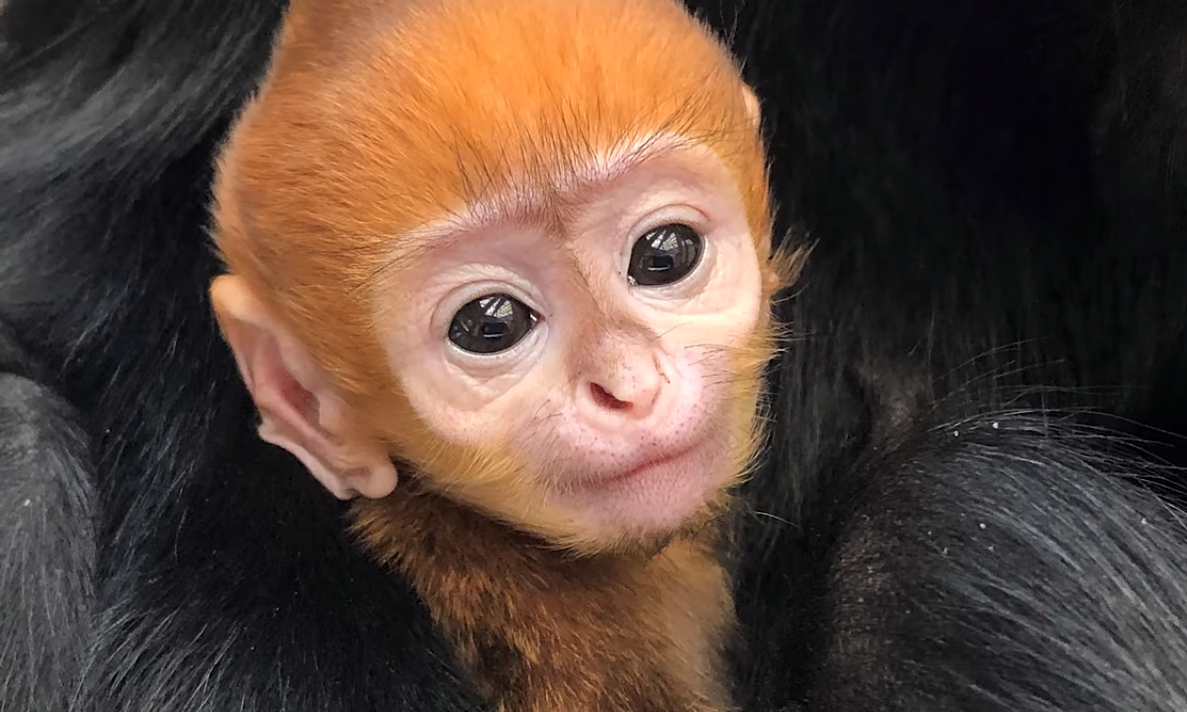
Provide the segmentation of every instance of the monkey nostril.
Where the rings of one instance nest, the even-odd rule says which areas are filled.
[[[607,391],[605,388],[596,383],[590,383],[590,390],[594,400],[598,405],[611,410],[624,410],[630,407],[630,402],[620,400]]]

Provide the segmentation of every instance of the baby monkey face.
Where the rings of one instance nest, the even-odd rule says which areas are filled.
[[[590,551],[662,536],[698,520],[748,465],[757,439],[754,415],[761,373],[771,349],[768,300],[786,275],[770,257],[770,208],[758,104],[723,45],[673,0],[427,0],[411,3],[311,3],[287,22],[269,76],[232,131],[221,158],[215,186],[215,237],[230,272],[211,288],[216,311],[262,417],[261,435],[294,453],[335,495],[385,498],[409,475],[431,491],[560,544]]]
[[[553,536],[577,535],[592,539],[663,534],[687,522],[745,467],[753,437],[755,337],[763,306],[761,269],[741,198],[724,165],[708,149],[685,142],[650,141],[648,151],[624,151],[581,167],[575,179],[544,196],[527,193],[499,197],[413,232],[401,244],[417,246],[400,260],[399,279],[380,292],[377,313],[399,313],[399,322],[383,338],[390,367],[413,408],[429,430],[451,446],[473,453],[470,467],[434,466],[433,448],[401,441],[399,449],[428,471],[435,486],[513,521],[529,520]]]

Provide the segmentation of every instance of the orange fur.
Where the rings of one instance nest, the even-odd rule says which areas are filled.
[[[545,534],[563,529],[545,518],[501,523],[479,515],[490,501],[517,501],[528,512],[540,489],[499,442],[472,450],[444,445],[418,418],[391,374],[381,342],[384,323],[399,316],[383,306],[379,294],[398,306],[400,266],[411,248],[399,238],[434,221],[459,219],[477,204],[514,218],[524,213],[559,223],[590,180],[588,160],[665,136],[706,146],[723,161],[739,192],[760,257],[771,255],[771,231],[763,144],[745,101],[745,88],[727,51],[673,0],[299,0],[294,3],[269,76],[233,132],[220,161],[215,188],[215,240],[231,272],[240,276],[333,378],[363,434],[402,456],[421,477],[383,501],[356,504],[354,526],[374,556],[397,567],[415,586],[483,692],[512,712],[728,710],[718,653],[733,618],[728,582],[711,549],[718,530],[710,520],[725,498],[685,531],[647,553],[625,541],[594,556],[575,556],[585,543],[558,535],[545,542],[512,527]],[[762,434],[755,412],[763,369],[775,349],[771,316],[765,312],[749,341],[729,354],[730,391],[721,436],[729,441],[738,479],[745,475]],[[768,301],[798,271],[799,255],[763,259],[763,295]]]
[[[664,131],[704,142],[725,161],[742,193],[761,255],[769,251],[769,212],[761,138],[750,126],[738,73],[727,52],[672,0],[440,0],[396,3],[379,0],[308,0],[295,4],[274,65],[257,100],[248,106],[225,150],[215,190],[216,242],[231,270],[260,286],[290,327],[363,409],[377,409],[390,422],[393,384],[379,349],[371,300],[379,267],[397,274],[400,250],[395,238],[431,219],[445,217],[480,199],[528,191],[564,201],[574,168],[592,156]]]
[[[704,527],[693,536],[679,538],[653,557],[642,553],[591,558],[565,557],[536,539],[518,533],[429,493],[404,490],[385,500],[366,504],[357,510],[356,528],[378,558],[396,565],[418,591],[480,689],[503,712],[615,711],[628,712],[717,712],[730,709],[723,681],[720,647],[732,624],[732,605],[727,578],[713,553],[714,527]]]

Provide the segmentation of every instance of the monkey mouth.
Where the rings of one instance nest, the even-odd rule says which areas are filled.
[[[627,467],[603,468],[599,467],[577,475],[569,479],[569,488],[577,491],[613,488],[623,485],[637,478],[645,476],[653,470],[675,464],[682,464],[685,459],[690,459],[702,448],[698,443],[685,444],[662,451],[657,450],[645,457],[636,457]]]
[[[582,484],[588,487],[616,487],[636,478],[645,476],[650,471],[667,465],[680,464],[682,460],[694,454],[697,448],[692,446],[665,454],[651,457],[640,464],[621,472],[602,477],[586,480]]]
[[[598,522],[598,528],[635,535],[649,535],[677,530],[704,508],[728,482],[728,465],[720,452],[709,443],[702,442],[655,455],[607,476],[581,479],[571,483],[568,496],[569,504],[584,520]]]

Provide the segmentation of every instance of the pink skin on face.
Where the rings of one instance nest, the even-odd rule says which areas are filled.
[[[422,231],[428,247],[377,305],[379,321],[401,325],[389,335],[389,362],[412,404],[426,424],[448,442],[474,448],[502,442],[544,479],[537,483],[547,494],[540,506],[563,510],[576,527],[589,534],[658,533],[680,526],[735,474],[729,458],[731,434],[725,426],[729,349],[747,341],[761,310],[760,269],[741,201],[722,163],[706,150],[688,147],[653,155],[580,192],[582,197],[563,235],[549,234],[541,222],[432,226]],[[509,294],[534,310],[539,322],[522,341],[503,353],[481,356],[460,351],[446,338],[453,315],[471,299],[497,293]],[[695,269],[680,282],[660,287],[634,286],[626,277],[632,245],[651,229],[670,223],[687,224],[703,237],[704,251]]]
[[[551,443],[552,501],[570,510],[574,518],[588,528],[637,530],[644,533],[676,528],[702,506],[707,498],[732,475],[720,412],[725,390],[723,385],[708,385],[711,372],[725,369],[706,348],[689,346],[671,338],[638,339],[634,344],[622,345],[622,339],[611,336],[588,346],[580,361],[589,366],[553,400],[552,415],[522,437],[520,447],[527,452],[544,442]]]
[[[730,461],[726,439],[712,417],[719,400],[707,398],[698,405],[697,410],[674,414],[665,422],[657,422],[653,427],[652,438],[619,445],[611,451],[619,465],[613,474],[594,479],[579,478],[558,490],[554,501],[570,510],[575,520],[585,529],[596,531],[619,531],[646,534],[668,531],[678,527],[701,508],[709,498],[733,477],[736,465]]]

